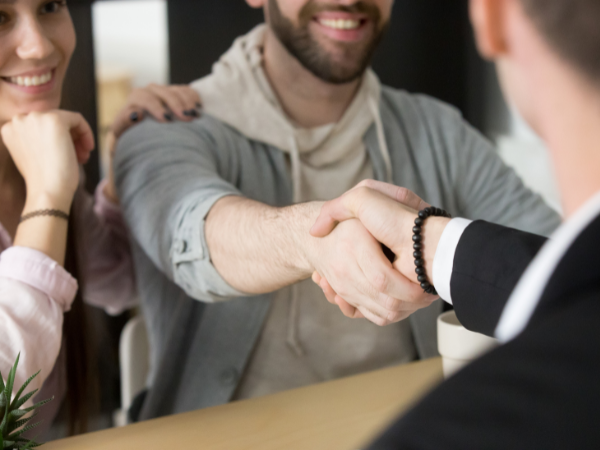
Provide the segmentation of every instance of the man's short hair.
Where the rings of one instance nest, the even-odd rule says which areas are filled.
[[[525,10],[537,28],[559,54],[571,63],[583,74],[597,84],[600,84],[600,0],[521,0]]]

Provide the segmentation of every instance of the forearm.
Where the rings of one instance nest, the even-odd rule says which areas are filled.
[[[255,201],[233,196],[229,196],[218,201],[211,210],[206,220],[206,237],[213,264],[221,276],[233,287],[243,292],[254,294],[269,292],[309,277],[314,270],[307,255],[309,248],[317,243],[317,239],[310,236],[309,231],[320,211],[321,203],[313,202],[281,208],[272,207]]]
[[[14,245],[17,246],[27,247],[41,252],[45,254],[61,265],[64,265],[68,227],[68,221],[62,218],[50,216],[37,216],[24,221],[17,228]],[[39,195],[28,195],[23,212],[25,214],[45,209],[56,210],[69,214],[72,200],[72,196],[65,195],[61,198],[41,194]]]

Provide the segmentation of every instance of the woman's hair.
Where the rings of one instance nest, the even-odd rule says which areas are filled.
[[[83,300],[82,293],[85,280],[81,277],[82,272],[80,264],[82,251],[86,251],[79,244],[77,225],[77,206],[78,202],[74,201],[69,220],[65,264],[65,268],[78,282],[79,287],[70,311],[65,314],[63,329],[63,333],[66,343],[67,386],[66,401],[69,435],[81,434],[87,431],[88,420],[96,395],[96,380],[94,376],[92,352],[93,346],[87,331],[85,306]]]
[[[584,75],[600,86],[600,1],[596,0],[521,0],[524,9],[537,28],[559,54],[577,68]]]

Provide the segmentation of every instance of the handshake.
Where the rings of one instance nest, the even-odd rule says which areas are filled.
[[[417,310],[428,306],[438,297],[424,292],[418,277],[425,275],[427,280],[433,284],[432,268],[436,249],[443,231],[450,219],[443,217],[430,217],[424,222],[420,231],[422,245],[414,249],[413,234],[418,211],[430,206],[408,189],[372,180],[365,180],[338,198],[324,204],[316,221],[309,232],[316,238],[335,238],[339,254],[331,258],[316,259],[312,280],[321,287],[328,301],[337,305],[345,316],[352,318],[365,318],[378,325],[383,326],[405,319]],[[393,263],[386,257],[380,244],[387,246],[396,256]],[[423,259],[425,272],[416,269],[415,259]]]

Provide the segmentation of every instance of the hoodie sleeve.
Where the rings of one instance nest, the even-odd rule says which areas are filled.
[[[415,96],[418,113],[427,129],[428,138],[436,157],[438,175],[444,185],[443,189],[447,195],[451,196],[455,206],[453,214],[475,220],[484,220],[528,232],[548,236],[560,225],[561,220],[559,214],[544,202],[541,196],[525,186],[515,171],[504,163],[489,140],[465,121],[456,109],[426,96]]]
[[[235,175],[232,168],[235,164],[228,149],[234,144],[220,140],[228,137],[205,131],[200,121],[215,121],[204,117],[193,126],[181,123],[161,124],[148,120],[128,131],[119,141],[115,163],[118,189],[124,216],[133,237],[156,266],[191,297],[206,302],[213,302],[246,295],[232,287],[220,276],[212,264],[204,232],[205,219],[212,206],[222,197],[242,194],[228,179]]]

